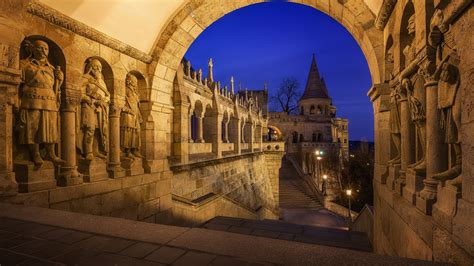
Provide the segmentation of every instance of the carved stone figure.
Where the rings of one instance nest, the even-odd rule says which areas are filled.
[[[416,50],[413,44],[414,40],[414,36],[416,28],[415,23],[415,16],[413,15],[409,18],[408,23],[407,30],[410,40],[406,47],[403,50],[404,57],[405,59],[405,63],[408,64],[414,60],[416,55]]]
[[[64,77],[62,72],[59,66],[53,67],[48,60],[49,47],[46,42],[40,40],[36,40],[32,43],[27,43],[27,50],[30,54],[26,59],[21,60],[20,64],[22,72],[22,83],[19,89],[19,106],[18,119],[16,127],[18,134],[18,140],[19,144],[28,145],[30,156],[36,167],[40,168],[43,164],[43,159],[40,153],[40,144],[45,144],[47,151],[47,158],[56,164],[61,164],[65,162],[56,156],[54,145],[59,142],[58,117],[60,98],[60,90]]]
[[[415,171],[424,173],[426,170],[426,162],[425,158],[426,146],[426,102],[425,81],[422,75],[416,74],[413,78],[413,82],[409,79],[404,79],[402,82],[402,87],[406,90],[407,94],[410,112],[412,120],[415,124],[418,142],[421,147],[421,158],[411,166]]]
[[[97,59],[91,59],[87,62],[84,80],[80,111],[78,116],[79,120],[79,128],[77,140],[77,146],[87,160],[91,161],[96,156],[105,160],[108,150],[108,134],[110,94],[104,81],[102,73],[102,63]]]
[[[393,141],[395,149],[395,153],[393,157],[389,162],[391,164],[400,164],[401,160],[401,136],[400,105],[400,89],[400,87],[393,88],[390,94],[390,129],[391,137]]]
[[[460,61],[455,48],[454,42],[449,34],[449,27],[445,24],[442,10],[436,10],[431,22],[429,39],[432,46],[437,48],[438,61],[434,77],[438,82],[438,108],[441,113],[441,118],[440,125],[445,134],[445,143],[452,145],[454,153],[451,159],[454,162],[449,169],[433,176],[433,179],[440,180],[453,180],[452,185],[461,185],[462,160],[461,139],[460,135],[461,123],[461,101],[459,93],[460,77],[458,66]]]
[[[121,114],[120,125],[121,130],[120,135],[121,139],[121,146],[124,153],[126,157],[131,158],[137,157],[142,158],[142,156],[139,151],[141,145],[140,136],[140,124],[143,122],[139,107],[139,99],[137,90],[138,86],[138,81],[136,77],[132,74],[128,74],[126,78],[126,90],[125,105],[122,110]]]

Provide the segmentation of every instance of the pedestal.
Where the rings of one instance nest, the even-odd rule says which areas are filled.
[[[125,174],[128,176],[139,175],[144,173],[144,170],[141,158],[124,158],[123,157],[121,167],[125,170]]]
[[[395,190],[395,180],[399,178],[400,176],[400,164],[396,164],[388,166],[388,172],[387,185],[391,191]]]
[[[105,161],[101,159],[97,158],[95,158],[91,161],[83,159],[79,159],[79,170],[83,175],[84,182],[95,182],[107,179],[109,175],[107,171],[107,165]]]
[[[424,175],[422,175],[418,173],[412,168],[408,168],[406,172],[406,177],[405,186],[403,189],[403,197],[408,201],[414,205],[416,204],[416,193],[422,190],[423,188],[423,183]]]
[[[15,174],[18,184],[18,188],[19,192],[23,193],[32,192],[51,189],[56,187],[55,168],[52,162],[45,161],[40,169],[36,169],[34,163],[27,161],[23,162],[15,162],[14,167]]]
[[[18,185],[14,179],[14,173],[10,173],[8,174],[0,175],[0,197],[5,196],[12,196],[17,194],[18,190]]]
[[[456,213],[457,209],[457,203],[461,196],[461,192],[458,188],[451,185],[446,185],[444,186],[440,184],[438,186],[437,200],[433,207],[432,214],[435,221],[446,229],[451,233],[452,231],[452,220]]]

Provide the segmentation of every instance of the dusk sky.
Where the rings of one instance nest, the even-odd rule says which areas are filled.
[[[321,75],[325,80],[334,104],[337,108],[337,117],[349,118],[349,135],[351,140],[366,139],[373,142],[373,110],[369,99],[366,95],[372,84],[369,70],[364,56],[359,46],[347,30],[332,18],[313,8],[298,4],[277,1],[268,3],[257,4],[237,10],[221,18],[206,29],[192,45],[185,55],[195,69],[202,68],[205,76],[207,75],[207,62],[209,57],[213,57],[214,67],[214,79],[220,81],[224,85],[228,84],[231,76],[235,78],[237,87],[238,81],[242,81],[242,88],[261,89],[267,80],[270,94],[278,88],[285,77],[296,77],[300,84],[300,90],[304,90],[311,61],[311,55],[315,54]]]

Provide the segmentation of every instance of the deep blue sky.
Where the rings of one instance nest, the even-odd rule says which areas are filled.
[[[230,76],[234,76],[237,88],[238,81],[242,81],[242,88],[261,89],[267,80],[270,94],[278,88],[283,78],[293,76],[299,80],[301,90],[304,90],[313,52],[315,54],[321,75],[325,80],[334,104],[337,108],[337,117],[349,118],[349,133],[351,141],[363,139],[373,140],[373,110],[367,94],[372,82],[366,60],[359,46],[347,30],[332,18],[313,8],[298,4],[277,1],[249,6],[235,11],[219,19],[205,30],[190,47],[185,56],[195,69],[202,68],[205,76],[207,75],[207,62],[209,57],[213,57],[214,67],[214,79],[220,81],[224,85],[229,83]]]

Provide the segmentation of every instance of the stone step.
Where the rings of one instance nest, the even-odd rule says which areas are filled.
[[[363,233],[349,231],[345,229],[321,227],[296,224],[278,220],[254,220],[221,216],[211,219],[201,227],[213,230],[224,231],[241,234],[257,236],[269,238],[282,239],[289,241],[301,242],[309,244],[322,245],[362,251],[371,252],[372,248],[367,236]]]

